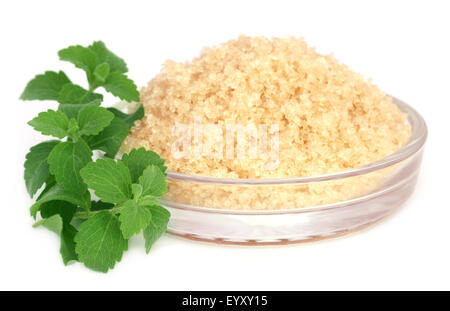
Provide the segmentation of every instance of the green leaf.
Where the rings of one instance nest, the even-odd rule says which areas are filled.
[[[68,223],[72,220],[73,216],[77,209],[77,206],[69,202],[54,200],[56,201],[51,201],[41,204],[40,210],[40,214],[42,218],[49,218],[55,215],[60,215],[64,222],[64,223]]]
[[[143,189],[141,185],[137,184],[132,184],[132,190],[133,198],[137,199],[141,197]]]
[[[42,204],[40,208],[40,214],[44,219],[43,226],[46,227],[56,233],[60,236],[60,251],[64,264],[66,265],[73,260],[77,260],[77,256],[75,252],[75,248],[74,237],[77,231],[70,223],[77,208],[77,206],[68,202],[55,200],[57,201],[50,201]]]
[[[103,86],[105,90],[109,92],[123,100],[130,102],[139,102],[139,92],[134,82],[125,75],[119,72],[112,72],[107,78]]]
[[[36,145],[30,148],[30,150],[26,156],[26,160],[24,164],[25,170],[24,175],[26,187],[30,197],[33,197],[37,190],[41,188],[41,187],[50,175],[49,168],[47,161],[48,156],[52,150],[60,141],[53,140],[51,141],[46,141]]]
[[[97,66],[96,67],[94,71],[94,75],[99,81],[104,82],[105,82],[107,77],[108,77],[110,70],[109,64],[105,62]]]
[[[113,113],[117,117],[126,122],[129,126],[130,127],[134,126],[135,121],[142,119],[144,115],[144,109],[142,105],[140,105],[138,109],[133,113],[129,114],[124,113],[117,109],[112,107],[108,108],[107,109]]]
[[[120,261],[124,252],[128,246],[127,240],[123,238],[120,228],[120,224],[117,217],[106,211],[102,211],[89,218],[88,220],[82,223],[75,237],[76,246],[75,250],[78,255],[79,261],[83,262],[87,267],[97,271],[106,272],[114,267],[116,262]]]
[[[147,207],[138,205],[135,201],[129,200],[124,203],[120,213],[119,219],[121,223],[120,228],[124,237],[128,239],[135,234],[138,234],[142,230],[146,228],[149,223],[151,219],[151,213]]]
[[[88,47],[97,55],[99,64],[104,62],[108,63],[110,68],[110,72],[117,72],[126,73],[128,70],[127,66],[124,60],[113,53],[106,48],[105,44],[101,41],[97,41]]]
[[[77,120],[73,118],[72,117],[69,121],[69,123],[67,131],[68,137],[72,139],[74,141],[72,142],[77,142],[81,136],[81,135]]]
[[[95,193],[102,201],[109,203],[115,203],[120,204],[131,198],[131,177],[128,168],[123,163],[115,161],[111,159],[99,159],[95,162],[91,162],[82,169],[80,173],[84,181]]]
[[[34,204],[31,208],[30,211],[31,216],[36,217],[37,212],[38,212],[43,204],[52,201],[65,201],[75,205],[80,206],[85,209],[88,209],[90,205],[90,195],[88,191],[83,192],[85,193],[77,194],[65,190],[63,186],[59,184],[55,184],[47,189],[39,198]]]
[[[92,201],[91,204],[91,209],[89,210],[94,211],[107,210],[112,209],[115,205],[111,203],[107,203],[99,200],[100,201]]]
[[[161,197],[167,190],[166,177],[156,165],[151,165],[145,169],[141,177],[139,177],[139,183],[142,187],[142,196],[146,196],[150,195],[156,197]]]
[[[25,100],[54,100],[58,99],[61,90],[65,84],[70,83],[69,79],[62,70],[58,72],[49,71],[44,72],[46,73],[35,76],[27,85],[25,89],[21,95],[20,99]]]
[[[64,222],[60,215],[56,214],[44,220],[42,224],[43,226],[59,235],[61,240],[60,245],[60,253],[62,257],[64,264],[66,265],[73,260],[77,260],[77,255],[75,252],[75,247],[74,238],[77,232],[77,231],[73,226],[69,224]]]
[[[158,205],[147,207],[151,213],[151,219],[149,224],[146,228],[143,233],[145,241],[146,252],[148,253],[156,240],[158,240],[167,229],[168,222],[170,217],[170,212],[164,208]]]
[[[61,240],[60,253],[61,253],[64,264],[67,265],[70,261],[74,260],[78,260],[78,257],[75,251],[75,240],[74,242],[75,237],[78,232],[76,228],[70,224],[64,224],[63,226],[63,230],[61,236]]]
[[[65,61],[71,62],[73,64],[78,68],[83,70],[90,76],[93,72],[97,64],[97,56],[93,51],[88,48],[79,45],[75,45],[61,50],[58,53],[60,60]]]
[[[91,162],[92,152],[87,144],[81,139],[76,142],[64,142],[57,145],[51,152],[48,158],[48,162],[50,167],[50,172],[55,176],[56,180],[59,184],[62,184],[67,191],[80,194],[85,192],[87,188],[80,175],[80,170],[90,162]]]
[[[105,108],[96,106],[87,106],[79,111],[78,118],[78,124],[80,129],[80,133],[84,135],[96,135],[102,131],[105,127],[109,125],[114,117],[114,114],[109,111]]]
[[[55,111],[50,109],[45,112],[38,113],[40,114],[36,117],[27,123],[36,130],[41,132],[42,134],[47,135],[53,136],[59,138],[63,138],[67,136],[67,132],[69,120],[67,116],[63,113],[59,111]]]
[[[100,101],[99,105],[103,99],[103,95],[96,93],[92,93],[88,91],[80,86],[75,84],[69,83],[63,86],[61,90],[57,99],[59,103],[63,105],[68,104],[84,104],[89,103],[95,101]]]
[[[61,233],[63,225],[63,221],[60,215],[54,215],[50,217],[44,220],[44,221],[42,224],[44,227],[55,233],[59,235]]]
[[[137,183],[138,179],[149,165],[156,165],[164,174],[168,168],[164,164],[165,162],[158,154],[152,151],[148,150],[144,148],[132,149],[128,154],[123,154],[121,161],[129,168],[133,183]]]
[[[70,118],[77,119],[78,117],[79,111],[86,107],[93,106],[97,107],[100,106],[101,102],[100,100],[92,100],[94,101],[84,104],[67,104],[59,105],[58,110],[64,113]]]
[[[91,149],[96,149],[104,151],[106,157],[114,158],[117,153],[122,145],[123,141],[127,136],[129,132],[129,128],[127,124],[123,121],[115,117],[107,127],[101,132],[98,135],[86,137],[87,141]]]
[[[159,205],[159,201],[158,201],[157,197],[150,195],[145,195],[147,196],[142,196],[137,200],[139,205],[148,206]]]
[[[88,106],[99,106],[103,99],[102,94],[92,93],[77,85],[73,84],[66,84],[62,89],[60,95],[58,99],[59,104],[58,110],[66,114],[70,118],[77,118],[80,110]]]
[[[44,188],[37,198],[36,202],[37,201],[40,200],[45,193],[53,187],[56,183],[55,177],[53,175],[49,175],[49,176],[45,182],[45,186]]]

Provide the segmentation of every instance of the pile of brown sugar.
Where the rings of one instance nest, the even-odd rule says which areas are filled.
[[[167,61],[158,75],[151,80],[141,92],[141,101],[145,110],[145,117],[136,124],[122,147],[123,152],[138,147],[144,147],[160,154],[166,161],[169,171],[195,175],[236,178],[261,178],[311,176],[339,171],[364,165],[381,159],[397,151],[408,142],[411,131],[406,114],[400,111],[390,98],[374,85],[336,60],[332,55],[320,55],[300,38],[272,38],[242,36],[217,46],[205,48],[199,57],[184,63]],[[195,116],[201,116],[203,124],[254,124],[279,125],[279,164],[277,168],[269,170],[262,168],[267,159],[233,158],[175,158],[172,154],[172,145],[177,138],[172,134],[175,124],[193,124]],[[255,200],[268,200],[255,195],[244,204],[240,204],[242,197],[236,197],[235,203],[225,204],[234,195],[226,190],[218,197],[211,193],[194,195],[191,189],[186,197],[181,197],[187,186],[171,186],[168,196],[183,203],[200,204],[212,207],[229,208],[290,208],[312,204],[332,202],[342,198],[326,189],[316,189],[313,198],[310,189],[302,190],[303,199],[298,194],[292,194],[291,205],[283,207],[259,205]],[[353,197],[365,191],[350,188],[345,190],[347,197]],[[223,195],[228,198],[223,201],[219,197]],[[374,186],[372,179],[370,187]]]

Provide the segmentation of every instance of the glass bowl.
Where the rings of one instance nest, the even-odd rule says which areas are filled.
[[[394,102],[407,114],[412,130],[410,141],[395,153],[379,161],[360,167],[330,174],[307,177],[268,179],[235,179],[188,175],[168,171],[169,189],[169,196],[161,200],[161,204],[171,212],[171,217],[168,227],[168,233],[191,239],[217,243],[255,245],[288,244],[333,237],[361,229],[386,217],[402,205],[412,194],[418,177],[424,146],[427,136],[427,127],[422,117],[412,107],[395,98]],[[170,196],[170,192],[177,192],[181,195]]]

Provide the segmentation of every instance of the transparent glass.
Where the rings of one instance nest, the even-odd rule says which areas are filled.
[[[412,108],[394,97],[395,102],[401,110],[407,113],[412,129],[412,134],[408,143],[397,152],[379,161],[360,167],[331,174],[306,177],[271,179],[230,179],[188,175],[172,172],[168,172],[169,192],[160,203],[172,213],[167,232],[187,238],[219,243],[258,245],[271,244],[286,244],[321,239],[335,236],[360,229],[389,215],[406,201],[413,192],[418,175],[427,134],[427,127],[422,117]]]

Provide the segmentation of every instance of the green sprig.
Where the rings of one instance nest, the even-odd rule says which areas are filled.
[[[35,223],[34,227],[43,226],[61,236],[60,251],[64,264],[77,260],[94,270],[104,272],[114,267],[128,247],[128,239],[143,232],[147,254],[153,244],[167,229],[170,213],[159,205],[158,199],[167,191],[166,166],[158,154],[142,148],[133,150],[128,154],[124,154],[121,160],[113,160],[135,121],[144,116],[142,105],[133,114],[126,114],[114,108],[102,108],[103,95],[96,91],[101,88],[126,102],[139,101],[139,93],[134,82],[126,76],[127,66],[122,59],[107,49],[103,42],[98,41],[86,47],[77,44],[58,51],[60,60],[69,62],[86,73],[87,88],[73,83],[64,72],[47,71],[34,77],[27,85],[20,98],[24,100],[52,100],[57,102],[58,107],[40,113],[27,123],[40,133],[60,139],[46,141],[33,146],[26,156],[24,177],[28,193],[32,198],[42,188],[30,210],[31,215],[35,218],[39,214],[42,219]],[[94,150],[104,151],[105,159],[92,160]],[[100,200],[92,200],[90,189]]]

